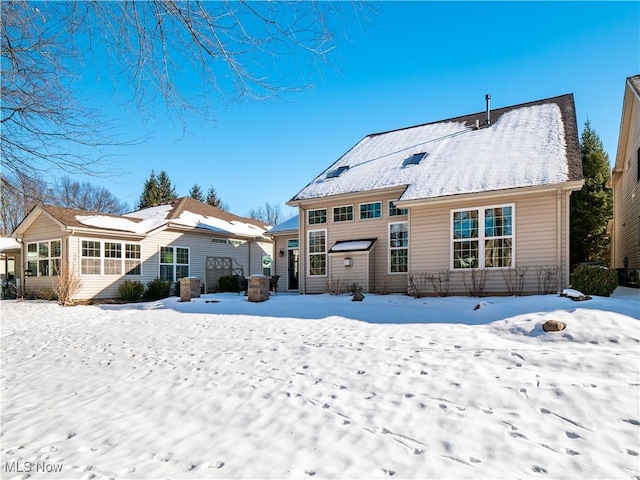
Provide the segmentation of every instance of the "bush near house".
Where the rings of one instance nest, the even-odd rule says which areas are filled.
[[[150,281],[147,285],[146,297],[150,299],[156,299],[167,298],[170,294],[171,282],[157,278]]]
[[[121,299],[128,301],[132,301],[139,300],[142,296],[144,292],[145,288],[142,282],[138,280],[133,281],[128,279],[121,283],[118,287]]]
[[[586,295],[606,296],[607,297],[611,295],[618,285],[618,278],[616,270],[611,270],[600,266],[588,265],[579,265],[573,270],[571,284],[572,288],[577,290]]]
[[[219,277],[218,284],[218,290],[221,292],[235,292],[235,293],[239,292],[239,285],[240,277],[237,275],[231,275],[227,276]]]

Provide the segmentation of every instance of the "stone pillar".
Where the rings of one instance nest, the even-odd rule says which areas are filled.
[[[193,277],[186,277],[179,280],[180,302],[189,302],[193,298],[197,298],[201,296],[200,279]]]
[[[248,301],[253,302],[260,302],[265,301],[269,299],[269,277],[262,275],[256,275],[248,277]]]

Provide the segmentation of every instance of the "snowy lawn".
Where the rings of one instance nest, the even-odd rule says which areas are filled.
[[[350,301],[350,296],[302,296],[281,294],[256,304],[234,294],[207,295],[184,304],[173,298],[145,304],[60,307],[53,303],[5,301],[0,304],[2,334],[1,478],[103,479],[116,478],[602,478],[640,478],[640,291],[618,289],[613,297],[576,302],[555,295],[475,299],[460,297],[415,299],[400,295],[382,296],[367,295],[362,303]],[[545,333],[540,325],[551,318],[568,324],[563,332]]]

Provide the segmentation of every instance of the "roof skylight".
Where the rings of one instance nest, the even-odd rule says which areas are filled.
[[[428,155],[425,151],[420,153],[416,153],[409,157],[404,160],[403,165],[404,166],[411,165],[415,165],[419,164],[422,160],[424,158]]]
[[[334,178],[338,177],[347,170],[349,169],[349,166],[341,166],[332,171],[328,172],[326,178]]]

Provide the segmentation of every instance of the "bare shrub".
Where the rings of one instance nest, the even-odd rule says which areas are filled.
[[[559,268],[554,266],[537,266],[536,269],[538,292],[538,294],[548,294],[557,292],[559,280]]]
[[[427,272],[421,272],[419,273],[415,273],[409,274],[408,279],[408,291],[409,295],[420,298],[428,294],[430,288],[432,275]]]
[[[62,259],[60,263],[57,281],[54,282],[53,287],[53,292],[59,304],[64,306],[73,304],[73,296],[77,293],[81,286],[81,282],[74,268],[70,267],[66,259]]]
[[[332,295],[339,295],[347,291],[347,287],[346,282],[344,279],[337,278],[337,279],[332,278],[332,279],[327,280],[327,291]]]
[[[450,270],[443,270],[429,276],[434,292],[438,295],[444,297],[448,296],[449,291],[450,287]]]
[[[481,297],[485,295],[485,290],[487,275],[487,269],[470,269],[463,272],[463,282],[468,296],[473,297]]]
[[[380,281],[376,283],[376,293],[380,295],[387,295],[391,292],[390,280],[388,275],[384,275]]]
[[[506,287],[509,295],[521,296],[523,294],[524,286],[525,275],[529,267],[517,267],[515,268],[509,268],[502,272]]]
[[[346,285],[346,291],[347,291],[353,295],[357,293],[361,293],[363,291],[363,287],[358,284],[357,282],[353,282]]]

